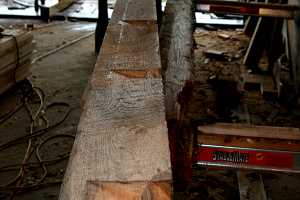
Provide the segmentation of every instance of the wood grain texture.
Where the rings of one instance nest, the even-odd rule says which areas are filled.
[[[114,70],[141,70],[156,69],[161,67],[159,52],[159,43],[157,30],[157,26],[153,24],[134,25],[126,23],[123,23],[107,27],[107,32],[105,37],[105,41],[102,45],[96,66],[94,72],[94,76],[98,77],[98,73],[100,73],[100,78],[103,71]]]
[[[94,182],[88,182],[87,187],[87,194],[86,200],[119,200],[121,196],[123,200],[169,200],[170,195],[172,190],[170,186],[170,182],[166,181],[148,182],[138,182],[124,183],[102,182],[98,182],[92,181]]]
[[[0,94],[4,92],[10,88],[15,84],[15,81],[18,82],[23,80],[31,74],[31,70],[30,72],[31,63],[30,60],[26,60],[16,71],[12,70],[10,70],[0,74]]]
[[[177,97],[180,92],[184,86],[186,81],[190,79],[190,70],[192,65],[193,55],[192,51],[193,47],[193,23],[192,0],[175,1],[177,0],[169,0],[167,4],[162,22],[160,33],[160,42],[162,63],[163,75],[165,83],[166,103],[166,110],[167,120],[176,118],[178,114],[177,101]]]
[[[16,50],[12,52],[10,52],[2,56],[0,56],[0,70],[7,67],[7,66],[17,62],[19,56],[19,59],[22,59],[24,57],[32,56],[31,55],[32,53],[34,48],[34,44],[30,42],[30,43],[27,44],[19,48],[19,55]]]
[[[131,199],[135,199],[135,194],[131,191],[142,186],[134,186],[137,182],[146,182],[142,188],[152,181],[172,181],[168,136],[165,115],[163,88],[162,79],[160,73],[161,69],[157,28],[154,23],[146,21],[130,23],[122,21],[117,23],[110,21],[93,73],[84,95],[81,118],[78,126],[78,130],[60,194],[60,200],[107,199],[123,199],[123,194],[128,194]],[[152,9],[152,4],[146,5],[138,4],[134,8],[121,11],[124,1],[119,0],[113,15],[116,19],[123,12],[133,12],[137,9]],[[155,199],[160,199],[160,195],[166,193],[157,192],[156,185],[153,190]],[[120,182],[127,182],[131,187],[123,186]],[[166,199],[171,199],[170,194],[162,196]]]
[[[33,35],[29,32],[24,32],[20,30],[5,30],[4,34],[9,35],[13,35],[16,37],[19,49],[20,47],[21,49],[24,45],[28,45],[28,43],[31,43],[33,39]],[[0,57],[9,53],[17,51],[16,50],[16,44],[15,39],[11,36],[6,36],[0,39]]]
[[[113,14],[112,15],[110,22],[111,25],[116,24],[121,21],[129,23],[132,22],[139,22],[156,23],[157,20],[156,9],[155,1],[151,0],[118,0],[115,5]]]
[[[4,92],[11,87],[17,82],[23,80],[30,75],[31,57],[35,44],[31,41],[33,41],[33,35],[29,32],[25,32],[21,30],[5,30],[4,32],[5,36],[0,39],[0,94]]]
[[[250,137],[263,138],[277,139],[296,140],[300,140],[300,129],[296,128],[280,127],[262,126],[258,126],[243,124],[233,124],[219,123],[210,125],[203,126],[199,126],[197,130],[204,134],[226,135],[237,136]]]

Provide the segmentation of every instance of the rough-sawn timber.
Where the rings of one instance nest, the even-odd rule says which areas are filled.
[[[168,134],[166,125],[162,79],[160,74],[161,68],[159,49],[159,44],[154,0],[142,0],[143,4],[140,2],[135,5],[135,0],[118,0],[111,20],[106,33],[95,68],[85,94],[81,117],[76,137],[60,194],[60,200],[74,200],[91,199],[96,200],[113,199],[145,199],[145,191],[152,194],[147,199],[160,199],[160,195],[166,199],[171,199],[171,192],[166,192],[164,183],[171,189],[171,170]],[[135,190],[137,188],[148,188],[148,184],[163,181],[163,186],[158,186],[148,190],[143,189]],[[147,10],[141,18],[135,19],[135,12],[139,13],[140,9]],[[109,185],[108,189],[103,189],[105,185]],[[111,190],[113,193],[117,189],[118,193],[110,194]],[[136,182],[141,183],[137,187]],[[92,186],[89,183],[97,183]],[[122,186],[122,191],[118,190]],[[132,194],[133,189],[136,193]]]

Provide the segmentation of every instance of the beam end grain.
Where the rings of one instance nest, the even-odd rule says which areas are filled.
[[[151,200],[168,200],[171,195],[172,190],[170,186],[171,183],[169,181],[137,182],[133,182],[129,183],[123,182],[118,183],[106,182],[90,181],[87,186],[86,200],[100,200],[117,199],[122,197],[122,200],[144,199]]]

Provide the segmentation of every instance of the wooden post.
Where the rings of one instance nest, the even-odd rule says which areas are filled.
[[[192,166],[191,153],[193,137],[191,132],[186,124],[181,121],[185,117],[182,115],[185,105],[181,105],[178,101],[180,93],[185,94],[190,88],[185,86],[190,77],[190,70],[193,64],[193,30],[194,16],[192,0],[184,0],[180,1],[172,0],[168,0],[162,21],[160,33],[161,56],[165,90],[165,96],[166,114],[168,123],[171,152],[173,174],[175,179],[174,186],[176,188],[182,188],[191,180]]]
[[[95,52],[98,53],[99,53],[102,43],[106,30],[108,23],[108,7],[107,0],[98,0],[98,16],[96,29],[95,36]]]

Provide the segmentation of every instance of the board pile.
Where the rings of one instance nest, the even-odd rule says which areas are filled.
[[[20,30],[4,30],[0,39],[0,95],[5,91],[11,87],[17,82],[23,80],[30,75],[31,61],[31,57],[34,47],[33,39],[33,35],[29,32],[25,32]]]

